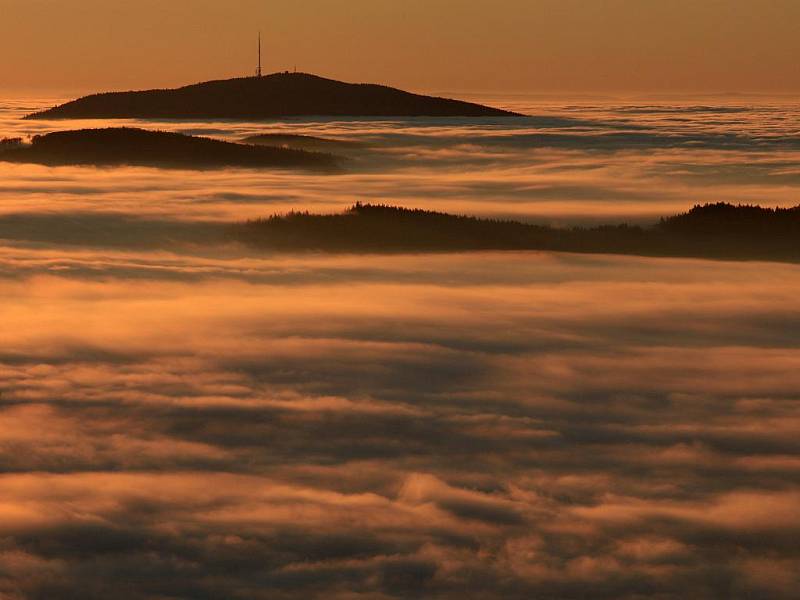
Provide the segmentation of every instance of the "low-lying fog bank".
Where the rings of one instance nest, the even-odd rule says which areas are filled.
[[[10,598],[308,598],[463,598],[465,593],[486,598],[791,598],[800,572],[797,507],[800,497],[800,344],[800,271],[793,265],[504,252],[414,256],[295,256],[230,259],[121,251],[17,246],[0,248],[0,308],[4,321],[0,369],[1,593]]]
[[[791,207],[799,201],[800,165],[796,106],[519,105],[528,119],[289,120],[271,123],[113,121],[108,123],[237,141],[256,134],[299,135],[364,143],[369,151],[352,153],[353,170],[322,176],[302,169],[196,169],[0,164],[0,597],[16,600],[292,599],[529,598],[640,600],[793,599],[800,584],[797,507],[800,501],[800,266],[792,263],[719,261],[510,250],[476,251],[473,230],[496,243],[547,236],[606,223],[638,223],[624,231],[651,239],[660,219],[709,202]],[[377,233],[397,245],[418,243],[430,218],[470,252],[323,252],[320,231],[345,231],[361,246]],[[58,130],[57,121],[19,119],[54,102],[21,101],[0,106],[1,135],[24,137]],[[521,222],[504,225],[416,212],[371,224],[363,213],[339,214],[358,201]],[[723,224],[723,235],[763,245],[794,213],[760,211],[743,232],[735,218]],[[712,207],[672,221],[687,239],[718,235],[701,217],[727,207]],[[259,247],[272,226],[301,234],[285,252]],[[310,213],[253,225],[255,239],[230,242],[249,220],[293,211]]]

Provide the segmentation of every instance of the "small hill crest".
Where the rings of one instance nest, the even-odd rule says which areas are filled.
[[[203,82],[174,89],[161,89],[93,94],[25,117],[29,119],[90,119],[99,118],[188,119],[216,119],[257,120],[294,117],[500,117],[520,116],[512,112],[459,100],[416,94],[381,85],[346,83],[309,74],[284,72],[265,76]]]

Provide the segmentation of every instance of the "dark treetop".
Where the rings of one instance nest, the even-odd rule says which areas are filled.
[[[11,144],[0,148],[0,162],[35,163],[55,166],[62,165],[94,165],[98,166],[131,165],[177,168],[200,169],[231,167],[259,168],[274,167],[328,169],[336,167],[337,159],[332,155],[293,149],[239,144],[206,138],[159,131],[150,131],[133,128],[107,128],[57,132],[34,137],[31,145]]]
[[[471,103],[410,93],[384,86],[368,84],[351,84],[302,73],[279,73],[274,75],[206,82],[175,89],[105,93],[88,96],[27,117],[32,118],[80,118],[261,119],[304,116],[401,117],[427,116],[438,117],[488,117],[515,116],[514,113]]]

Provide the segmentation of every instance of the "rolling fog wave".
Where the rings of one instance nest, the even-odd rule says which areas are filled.
[[[657,218],[702,200],[797,205],[796,108],[537,106],[544,117],[469,128],[453,121],[149,124],[234,139],[268,130],[363,141],[367,148],[345,175],[238,170],[203,172],[0,165],[0,596],[14,600],[76,598],[83,600],[353,598],[741,598],[790,599],[800,583],[797,506],[800,501],[800,269],[798,265],[516,252],[392,256],[242,253],[201,245],[207,227],[290,209],[337,211],[358,200],[560,222]],[[16,121],[28,100],[0,118],[5,133],[30,134],[76,124]],[[543,135],[586,141],[583,145],[542,145]],[[596,147],[590,141],[612,133],[622,146]],[[769,140],[721,147],[718,139]],[[157,244],[164,237],[183,241],[176,249]],[[670,146],[664,138],[701,141]]]
[[[800,180],[800,108],[795,103],[721,106],[660,104],[649,106],[627,104],[561,105],[515,101],[493,103],[532,115],[524,118],[498,119],[291,120],[265,123],[146,121],[21,121],[33,104],[44,108],[54,101],[23,102],[0,109],[0,135],[23,137],[62,129],[122,125],[168,130],[235,141],[262,133],[297,134],[359,142],[358,151],[347,151],[347,172],[322,178],[316,175],[248,170],[174,173],[153,169],[52,168],[4,165],[0,193],[0,210],[6,213],[36,209],[52,211],[117,210],[194,219],[235,220],[295,209],[336,212],[358,200],[481,215],[502,216],[559,223],[610,221],[651,221],[708,201],[783,206],[797,205]]]
[[[11,598],[86,597],[274,598],[279,597],[459,597],[466,588],[484,598],[790,597],[799,571],[796,508],[800,496],[799,313],[800,273],[797,266],[515,253],[380,257],[280,257],[236,260],[17,248],[1,255],[0,306],[5,320],[0,366],[3,513],[0,589]],[[147,573],[119,591],[129,573]]]

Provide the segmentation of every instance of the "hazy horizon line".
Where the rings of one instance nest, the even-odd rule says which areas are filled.
[[[457,98],[513,98],[548,101],[560,100],[625,101],[671,101],[701,99],[733,100],[738,99],[754,99],[783,101],[792,100],[800,101],[800,91],[771,92],[767,91],[737,90],[704,91],[698,90],[636,90],[624,89],[609,91],[507,88],[502,89],[438,88],[422,88],[384,80],[380,81],[357,80],[353,78],[339,79],[333,75],[299,70],[296,72],[352,83],[361,83],[383,85],[419,94]],[[18,99],[48,96],[63,98],[76,98],[92,94],[178,88],[204,82],[253,77],[247,74],[231,74],[208,77],[196,80],[134,85],[115,85],[111,83],[93,88],[81,86],[71,88],[42,85],[5,88],[0,99]],[[278,70],[265,76],[287,72]]]

